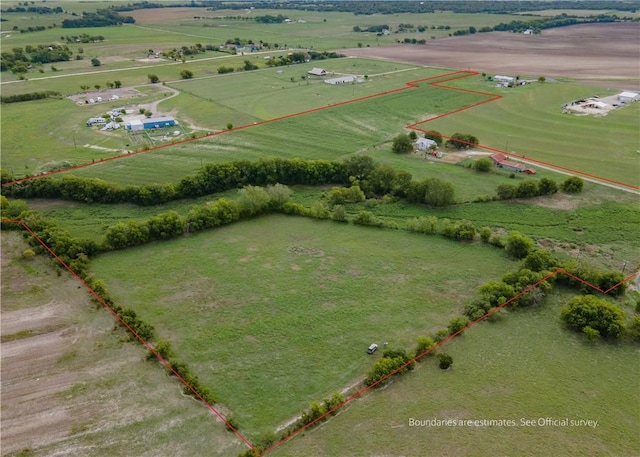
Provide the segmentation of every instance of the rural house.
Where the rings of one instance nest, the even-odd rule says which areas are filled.
[[[327,73],[325,69],[315,67],[310,70],[307,73],[312,76],[325,76]]]
[[[419,138],[416,143],[416,148],[421,151],[427,151],[433,147],[437,147],[437,143],[433,140],[425,138]]]

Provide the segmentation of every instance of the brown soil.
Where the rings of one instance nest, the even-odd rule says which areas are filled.
[[[424,45],[397,45],[386,47],[357,48],[339,51],[349,56],[372,57],[446,68],[465,69],[496,74],[578,78],[582,80],[606,80],[623,88],[633,90],[640,88],[640,69],[638,65],[640,34],[640,23],[611,23],[580,25],[545,30],[539,35],[528,35],[502,32],[479,33],[472,35],[447,38],[431,41]]]

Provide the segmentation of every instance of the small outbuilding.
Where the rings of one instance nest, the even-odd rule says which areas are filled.
[[[618,100],[623,103],[628,103],[640,100],[640,94],[633,92],[628,91],[624,91],[617,96]]]

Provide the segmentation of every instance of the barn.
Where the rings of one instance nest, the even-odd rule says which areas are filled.
[[[524,164],[516,162],[510,161],[507,156],[501,153],[495,153],[490,156],[490,158],[493,162],[495,166],[505,169],[518,172],[523,172],[527,174],[536,174],[535,170],[531,168],[527,168]]]
[[[164,117],[162,118],[150,118],[142,120],[143,126],[145,130],[157,128],[168,127],[178,125],[174,118],[168,117]]]
[[[623,103],[629,103],[631,102],[640,100],[640,94],[633,92],[628,91],[624,91],[617,96],[618,100]]]
[[[150,118],[141,120],[139,119],[135,119],[130,121],[125,124],[125,128],[132,131],[147,130],[174,126],[179,124],[174,118],[170,117],[163,117],[161,118]]]

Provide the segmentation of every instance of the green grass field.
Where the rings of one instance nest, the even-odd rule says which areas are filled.
[[[392,347],[412,347],[417,336],[431,334],[446,325],[480,284],[514,267],[502,252],[491,247],[459,244],[444,239],[273,215],[162,244],[162,249],[139,248],[102,255],[91,264],[94,273],[105,280],[117,300],[135,309],[142,318],[155,324],[161,336],[172,341],[177,352],[230,409],[249,436],[268,431],[296,415],[312,400],[318,400],[359,380],[372,364],[364,349],[373,341],[388,341]]]
[[[510,313],[496,323],[481,323],[442,347],[441,351],[452,355],[454,362],[451,370],[441,371],[433,359],[420,363],[418,369],[397,380],[387,389],[370,393],[352,403],[322,427],[302,433],[269,454],[275,456],[370,455],[373,448],[378,455],[445,455],[471,457],[491,455],[515,455],[527,457],[591,455],[596,456],[633,456],[640,445],[635,429],[639,420],[637,381],[638,347],[623,344],[587,343],[581,336],[572,334],[563,328],[559,319],[560,307],[574,295],[558,290],[541,309]],[[409,427],[409,419],[514,420],[520,425],[521,419],[536,421],[548,417],[556,419],[587,419],[598,421],[597,428],[548,426],[526,427]]]

